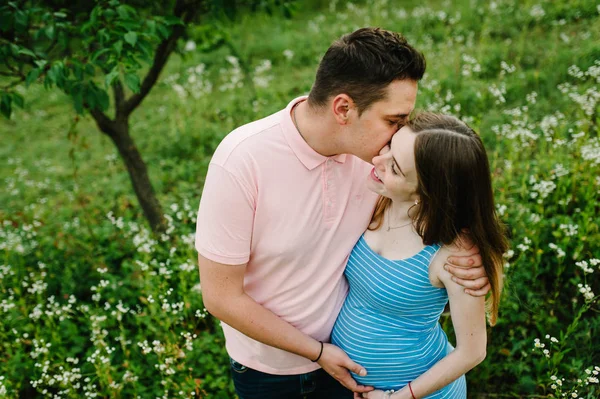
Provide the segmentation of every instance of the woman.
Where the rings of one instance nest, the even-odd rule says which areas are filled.
[[[502,255],[507,249],[507,242],[495,212],[488,160],[481,140],[473,130],[454,117],[423,112],[397,132],[390,143],[373,161],[374,167],[368,182],[370,188],[381,196],[370,226],[353,249],[345,273],[350,285],[350,291],[332,333],[332,343],[343,349],[352,359],[366,368],[367,376],[352,375],[360,384],[373,386],[377,389],[363,396],[369,398],[466,398],[466,386],[464,374],[483,360],[486,352],[486,336],[485,299],[467,295],[443,267],[452,243],[465,231],[478,247],[492,288],[489,303],[490,324],[495,325],[502,284]],[[456,350],[452,348],[438,321],[448,300],[456,338]]]

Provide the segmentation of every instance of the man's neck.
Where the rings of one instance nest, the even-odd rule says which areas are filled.
[[[308,145],[319,154],[328,157],[342,153],[341,147],[339,146],[337,137],[339,132],[338,127],[334,120],[327,117],[325,113],[315,109],[309,105],[307,99],[297,104],[292,111],[292,118],[300,134]]]

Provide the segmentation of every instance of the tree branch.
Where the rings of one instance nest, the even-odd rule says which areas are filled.
[[[115,122],[109,118],[101,111],[97,109],[89,109],[90,113],[96,122],[97,126],[99,127],[101,131],[111,137],[114,135],[114,126]]]
[[[198,5],[199,1],[193,1],[177,0],[174,11],[174,16],[181,18],[184,25],[175,25],[170,36],[161,42],[156,51],[152,66],[144,78],[139,92],[131,96],[125,103],[123,107],[123,116],[128,117],[143,100],[148,94],[156,82],[170,55],[175,48],[178,39],[182,36],[185,31],[185,25],[193,19],[194,11]]]
[[[115,102],[115,120],[120,120],[126,118],[124,106],[125,98],[124,90],[120,79],[117,79],[112,85]]]

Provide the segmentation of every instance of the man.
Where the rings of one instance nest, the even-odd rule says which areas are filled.
[[[339,348],[327,343],[334,323],[347,292],[343,271],[350,251],[369,223],[377,197],[366,189],[365,181],[372,168],[369,163],[404,123],[414,108],[417,86],[425,71],[425,59],[399,35],[385,30],[365,28],[345,36],[333,43],[320,63],[314,85],[308,97],[296,98],[282,111],[234,130],[222,141],[211,160],[199,209],[196,241],[204,303],[209,312],[222,321],[236,390],[241,399],[258,398],[352,398],[352,392],[368,392],[371,388],[358,385],[348,372],[367,373],[362,367],[349,359]],[[474,295],[484,295],[488,289],[483,267],[463,268],[449,265],[449,269],[466,288],[474,289]],[[461,266],[481,266],[476,249],[470,253],[463,251],[451,263]]]

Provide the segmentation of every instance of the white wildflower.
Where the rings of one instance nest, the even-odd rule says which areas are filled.
[[[537,4],[533,6],[530,11],[530,16],[531,16],[536,20],[541,20],[545,15],[546,14],[541,4]]]
[[[285,57],[288,61],[291,60],[294,56],[294,52],[292,50],[288,49],[287,49],[283,51],[284,58]]]
[[[194,41],[190,40],[188,40],[185,45],[184,50],[184,51],[188,52],[193,51],[196,49],[196,44]]]

